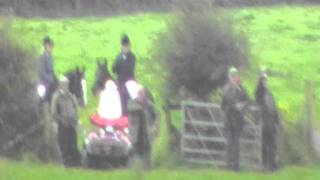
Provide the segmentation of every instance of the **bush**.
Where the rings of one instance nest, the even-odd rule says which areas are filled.
[[[203,100],[208,100],[210,94],[218,87],[224,84],[226,79],[226,74],[228,67],[232,65],[238,67],[246,64],[247,60],[247,52],[246,54],[247,45],[246,41],[241,40],[235,36],[231,29],[231,25],[219,18],[219,15],[206,14],[199,11],[195,12],[188,11],[179,16],[176,23],[172,25],[170,30],[171,34],[165,36],[160,44],[165,44],[164,45],[161,51],[165,69],[167,70],[167,87],[166,94],[168,98],[177,97],[181,97],[186,98],[186,96]]]
[[[154,11],[164,11],[177,8],[184,6],[190,2],[194,5],[203,5],[208,7],[213,6],[228,7],[251,6],[261,6],[281,4],[318,4],[319,0],[197,0],[197,3],[193,0],[0,0],[0,14],[13,14],[26,17],[40,16],[45,17],[85,16],[92,15],[105,15],[134,12],[143,10]]]
[[[30,128],[36,124],[38,120],[36,111],[35,92],[35,87],[33,82],[32,84],[32,77],[34,77],[34,64],[32,56],[24,50],[15,44],[13,39],[10,35],[8,26],[4,25],[0,30],[0,97],[1,95],[0,104],[0,155],[12,157],[17,157],[28,147],[34,146],[29,144],[31,139],[27,138],[25,135]]]

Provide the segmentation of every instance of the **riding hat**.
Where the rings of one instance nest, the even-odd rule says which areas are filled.
[[[130,44],[130,40],[127,34],[124,34],[121,39],[121,44],[124,45],[129,45]]]
[[[44,37],[43,42],[44,45],[51,44],[49,45],[53,45],[53,41],[49,36],[45,36],[47,37]]]

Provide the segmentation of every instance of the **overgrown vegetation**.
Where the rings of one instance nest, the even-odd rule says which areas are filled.
[[[34,59],[30,52],[19,46],[17,40],[13,38],[9,32],[10,23],[7,22],[4,26],[0,27],[0,92],[1,96],[0,103],[0,155],[5,155],[3,156],[18,158],[25,152],[32,149],[38,143],[32,141],[35,134],[30,134],[29,130],[38,123],[37,112],[36,96],[34,91],[35,87],[34,78],[35,76],[33,66],[34,68]]]
[[[188,98],[208,101],[213,90],[220,86],[224,85],[227,78],[227,74],[229,66],[234,66],[239,67],[247,64],[247,46],[246,41],[235,36],[230,25],[226,19],[218,19],[222,17],[217,13],[212,14],[207,11],[199,11],[195,12],[185,11],[172,23],[168,33],[158,42],[163,47],[160,51],[162,57],[161,61],[164,65],[163,68],[166,72],[167,76],[165,85],[167,94],[165,98],[170,99],[188,99]]]
[[[193,0],[67,0],[69,1],[61,0],[0,0],[0,14],[11,15],[16,15],[24,17],[68,17],[98,15],[110,15],[146,11],[166,11],[175,10],[176,8],[180,8],[191,2],[195,4]],[[197,5],[202,4],[208,7],[233,7],[256,6],[261,6],[291,4],[318,4],[319,0],[197,0]]]
[[[259,66],[266,66],[270,73],[269,85],[274,94],[285,124],[298,124],[304,116],[304,79],[311,79],[317,83],[320,82],[320,78],[318,62],[319,38],[320,34],[319,17],[319,7],[277,7],[273,8],[261,8],[226,11],[233,22],[233,31],[247,35],[249,41],[250,69],[243,74],[243,82],[251,94],[255,88]],[[142,14],[135,16],[124,16],[109,18],[91,18],[58,20],[34,19],[16,19],[13,24],[13,29],[17,37],[18,43],[24,47],[40,47],[33,53],[40,54],[41,40],[46,34],[52,36],[56,44],[54,53],[56,69],[59,75],[78,65],[85,65],[87,69],[87,80],[90,88],[94,78],[95,58],[100,57],[108,57],[110,66],[119,50],[119,41],[121,34],[127,32],[132,39],[133,49],[137,56],[138,61],[137,68],[137,78],[156,95],[156,100],[159,110],[163,102],[160,92],[165,76],[161,73],[163,70],[157,58],[153,58],[153,54],[161,50],[156,44],[159,39],[159,34],[168,32],[167,21],[174,20],[175,16],[160,14]],[[161,134],[154,149],[155,155],[159,161],[166,161],[167,153],[165,149],[167,137],[166,128],[162,122],[161,129]],[[89,107],[81,112],[81,122],[85,129],[89,126],[88,116],[96,110],[96,100],[89,95]],[[287,141],[298,159],[304,156],[304,151],[297,147],[303,147],[303,142],[296,140],[295,136],[291,136]],[[320,98],[320,89],[316,87],[316,99]],[[174,119],[176,124],[180,123],[180,119]],[[296,161],[286,161],[291,163]]]

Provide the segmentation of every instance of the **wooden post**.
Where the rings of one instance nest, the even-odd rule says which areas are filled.
[[[172,144],[173,139],[172,141],[171,125],[171,113],[169,105],[169,101],[167,99],[165,102],[164,108],[163,106],[165,114],[165,119],[167,128],[168,136],[168,146],[170,151],[174,150],[173,149]]]
[[[304,137],[307,143],[308,148],[311,152],[312,150],[312,136],[313,126],[315,118],[315,86],[314,82],[308,80],[306,81],[305,98],[306,102],[304,103],[306,104],[305,108],[304,131]]]
[[[179,146],[177,146],[180,142],[180,133],[174,125],[173,126],[171,115],[171,111],[176,111],[181,109],[181,108],[180,104],[171,104],[171,103],[168,99],[167,101],[166,99],[165,104],[163,107],[165,112],[165,117],[168,133],[169,150],[172,152],[176,152],[179,148]]]

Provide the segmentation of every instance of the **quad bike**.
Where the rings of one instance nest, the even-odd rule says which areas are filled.
[[[90,132],[85,139],[83,154],[84,158],[84,165],[90,168],[114,168],[123,167],[127,166],[130,154],[132,149],[132,145],[129,139],[128,120],[128,116],[123,116],[118,119],[111,120],[103,118],[97,113],[92,115],[90,119],[93,124],[97,127],[97,130]]]

